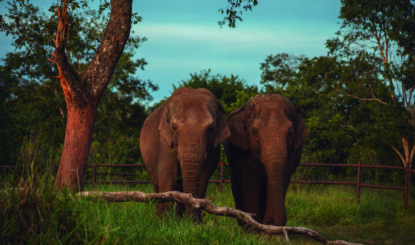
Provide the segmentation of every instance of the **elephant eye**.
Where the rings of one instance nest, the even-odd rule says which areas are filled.
[[[173,124],[172,123],[171,127],[173,131],[177,131],[177,125]]]
[[[257,128],[252,128],[251,132],[252,132],[253,139],[256,141],[259,141],[260,140],[259,133]]]
[[[292,136],[294,134],[294,130],[291,126],[288,131],[289,136]]]

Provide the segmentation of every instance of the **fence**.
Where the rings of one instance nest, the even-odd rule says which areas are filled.
[[[372,165],[362,164],[359,162],[356,164],[336,164],[314,163],[300,163],[299,167],[346,167],[357,168],[357,176],[355,181],[324,181],[291,179],[291,183],[302,184],[331,184],[355,186],[356,194],[356,200],[360,201],[360,191],[362,187],[369,188],[386,189],[403,191],[403,204],[406,210],[408,206],[409,174],[415,172],[409,168],[409,164],[406,164],[406,167]],[[387,169],[404,171],[405,177],[405,182],[404,186],[393,186],[369,184],[361,183],[361,168],[366,168]],[[127,176],[134,177],[137,175],[130,173],[106,173],[98,171],[101,168],[113,168],[117,167],[134,168],[143,168],[145,164],[101,164],[99,165],[88,165],[87,167],[93,169],[92,174],[92,180],[86,180],[85,183],[90,183],[94,185],[98,183],[101,184],[135,184],[150,183],[150,180],[129,180],[125,179],[121,180],[101,180],[96,178],[99,176]],[[230,179],[224,179],[224,167],[229,165],[222,162],[219,165],[220,171],[220,175],[219,179],[209,181],[209,183],[218,183],[220,192],[222,192],[224,183],[230,183]],[[1,173],[18,168],[24,169],[24,166],[0,166]]]
[[[96,177],[102,175],[105,176],[111,175],[116,176],[136,176],[135,174],[127,173],[107,173],[99,172],[98,169],[101,168],[125,167],[128,168],[142,168],[146,166],[143,164],[100,164],[98,165],[88,165],[87,167],[92,169],[92,180],[87,180],[84,182],[94,185],[98,183],[101,184],[137,184],[150,183],[150,180],[129,180],[125,179],[121,180],[100,180]],[[224,165],[227,166],[229,165],[223,162],[220,162],[219,165],[220,171],[220,175],[219,179],[213,179],[209,180],[209,183],[218,183],[220,192],[222,192],[224,183],[230,183],[230,179],[224,179]]]
[[[360,202],[360,191],[362,187],[369,188],[386,189],[403,191],[403,204],[406,210],[408,206],[409,174],[410,172],[415,173],[415,170],[409,170],[409,164],[405,167],[374,165],[361,164],[361,161],[356,164],[337,164],[315,163],[300,163],[299,167],[346,167],[357,168],[357,176],[355,181],[331,181],[309,180],[292,179],[290,183],[303,184],[331,184],[355,186],[356,194],[356,200]],[[361,168],[391,169],[394,170],[404,171],[405,177],[405,186],[393,186],[369,184],[361,183]],[[98,171],[99,168],[125,167],[130,168],[144,167],[144,164],[102,164],[98,165],[88,165],[89,168],[93,168],[92,179],[85,182],[95,185],[96,183],[105,184],[133,184],[150,183],[150,180],[101,180],[97,179],[97,176],[102,175],[135,176],[129,173],[103,173]],[[211,180],[208,183],[218,183],[220,192],[222,192],[224,183],[230,183],[230,179],[224,179],[224,166],[230,166],[226,163],[220,162],[219,164],[220,172],[219,179]]]
[[[360,189],[363,187],[369,188],[386,189],[394,190],[403,191],[403,204],[405,209],[407,209],[408,205],[409,178],[410,172],[415,173],[415,170],[411,170],[408,163],[405,167],[390,166],[380,165],[372,165],[362,164],[359,160],[358,164],[333,164],[311,163],[302,163],[298,166],[305,167],[350,167],[357,168],[357,176],[356,181],[321,181],[299,180],[291,180],[291,183],[295,183],[302,184],[302,183],[309,184],[326,184],[349,185],[356,185],[356,199],[359,203],[360,199]],[[361,183],[361,169],[364,168],[388,169],[404,171],[405,177],[405,182],[404,187],[368,184]]]

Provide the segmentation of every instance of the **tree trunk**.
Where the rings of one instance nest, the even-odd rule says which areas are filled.
[[[72,190],[80,190],[82,186],[82,182],[88,159],[92,137],[94,124],[96,117],[97,107],[93,105],[83,108],[79,108],[69,105],[67,109],[67,122],[64,146],[62,151],[58,173],[56,177],[56,186],[60,189],[68,188]]]
[[[100,99],[109,82],[129,37],[131,25],[132,9],[132,0],[111,0],[111,12],[109,21],[98,49],[85,74],[77,74],[71,66],[65,53],[65,45],[66,41],[65,36],[69,18],[67,12],[70,0],[62,0],[61,5],[57,8],[58,24],[55,43],[56,46],[53,54],[54,60],[50,60],[57,65],[59,73],[59,77],[64,94],[67,107],[67,121],[64,147],[62,153],[58,172],[55,182],[55,187],[59,189],[67,188],[71,190],[77,190],[81,188],[85,169],[87,165],[92,138],[93,130],[97,112],[97,107]]]

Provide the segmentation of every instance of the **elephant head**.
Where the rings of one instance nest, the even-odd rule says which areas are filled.
[[[160,147],[167,148],[170,155],[175,154],[180,166],[180,172],[182,179],[184,193],[190,193],[194,196],[204,196],[208,179],[215,169],[218,163],[220,149],[218,145],[231,135],[222,106],[210,91],[202,88],[198,89],[182,88],[175,91],[167,101],[162,111],[158,126],[160,137]],[[205,183],[199,183],[204,180]],[[204,186],[200,187],[199,184]]]
[[[264,224],[279,225],[285,225],[286,221],[285,196],[291,177],[300,161],[303,144],[303,140],[307,135],[307,130],[304,121],[297,111],[294,105],[285,97],[280,95],[271,94],[269,95],[258,95],[250,100],[249,102],[229,115],[228,122],[231,131],[231,135],[229,141],[243,152],[247,153],[250,156],[237,162],[231,163],[231,167],[240,168],[242,164],[249,164],[251,169],[256,169],[263,175],[256,179],[249,176],[254,174],[255,171],[245,172],[238,170],[234,171],[246,176],[237,176],[244,178],[244,181],[262,181],[263,178],[265,184],[256,192],[264,192],[264,199],[260,205],[255,209],[265,211],[258,211],[256,219]],[[246,203],[238,206],[246,207]],[[248,190],[238,190],[241,193]],[[232,154],[241,154],[234,151]],[[229,156],[227,151],[228,159],[233,159]],[[258,200],[251,200],[255,202]]]

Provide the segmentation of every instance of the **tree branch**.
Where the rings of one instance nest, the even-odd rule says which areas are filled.
[[[385,31],[384,30],[385,34],[385,43],[386,55],[385,53],[382,46],[381,42],[382,36],[382,30],[379,30],[379,34],[377,30],[375,30],[375,36],[379,50],[381,54],[382,59],[385,66],[388,66],[389,61],[388,57],[389,43],[389,39],[388,39]],[[394,85],[392,79],[388,73],[387,78],[392,91],[391,96],[393,103],[395,103],[395,96],[394,89],[395,91]]]
[[[402,137],[402,143],[404,151],[406,163],[405,165],[405,167],[408,162],[409,158],[409,148],[407,139],[404,137]]]
[[[387,105],[389,104],[377,98],[368,98],[366,99],[357,97],[357,96],[352,95],[348,93],[346,93],[346,95],[357,99],[359,100],[366,101],[375,101],[385,105]]]
[[[231,217],[244,222],[249,227],[261,232],[272,234],[283,234],[288,241],[288,234],[304,235],[324,244],[356,244],[340,240],[334,241],[329,241],[323,236],[314,230],[304,227],[296,227],[276,226],[260,224],[253,219],[253,215],[236,209],[225,207],[218,207],[213,204],[211,200],[195,198],[190,194],[174,191],[159,193],[146,193],[138,191],[108,192],[94,192],[96,191],[89,192],[87,191],[76,194],[81,197],[92,197],[96,200],[103,199],[109,202],[124,202],[128,201],[143,202],[162,202],[177,201],[191,206],[197,209],[202,209],[211,214],[221,216]]]
[[[69,63],[68,59],[65,53],[65,47],[66,41],[65,36],[68,25],[68,8],[71,1],[63,0],[60,6],[57,7],[58,25],[56,36],[54,41],[55,45],[55,50],[53,53],[54,60],[50,60],[56,64],[59,72],[59,77],[61,84],[66,100],[72,100],[76,96],[82,97],[82,89],[79,88],[79,78]]]
[[[381,31],[380,29],[379,34],[377,30],[375,30],[375,36],[379,50],[381,54],[382,59],[384,64],[388,64],[388,58],[385,54],[383,50],[383,48],[381,44],[381,40],[382,36]]]
[[[405,159],[401,153],[392,145],[391,146],[399,156],[401,159],[405,167],[406,167],[406,163]]]
[[[111,8],[110,19],[104,33],[102,42],[100,44],[95,55],[88,68],[83,78],[89,85],[92,91],[91,92],[97,98],[101,96],[106,87],[121,56],[130,34],[132,11],[132,0],[111,0]]]
[[[415,145],[414,145],[411,151],[410,157],[409,160],[409,166],[411,169],[412,165],[413,158],[415,151]]]
[[[407,110],[413,114],[413,111],[411,111],[412,104],[415,103],[414,101],[413,103],[414,98],[413,100],[413,95],[415,87],[415,86],[412,86],[410,89],[409,95],[407,96],[406,101],[406,106]],[[415,84],[414,82],[413,84]],[[403,84],[402,86],[404,86]]]

